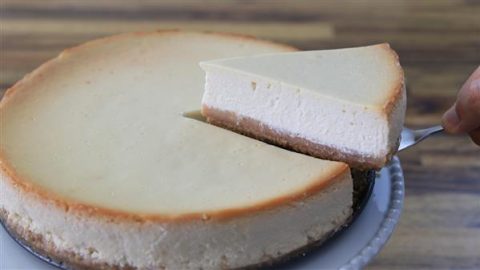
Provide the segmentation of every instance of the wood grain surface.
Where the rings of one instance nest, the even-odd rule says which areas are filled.
[[[468,76],[480,64],[480,0],[397,1],[174,1],[110,1],[94,0],[72,1],[50,0],[0,0],[1,55],[0,60],[0,95],[16,81],[46,60],[55,56],[63,49],[94,38],[121,32],[177,28],[183,29],[221,31],[244,33],[293,45],[303,49],[320,49],[362,45],[388,41],[398,53],[406,73],[408,92],[407,125],[414,128],[439,124],[442,113],[454,102],[457,91]],[[406,199],[403,215],[395,233],[378,257],[369,265],[369,269],[480,269],[480,147],[475,146],[467,137],[440,134],[400,154],[406,176]]]

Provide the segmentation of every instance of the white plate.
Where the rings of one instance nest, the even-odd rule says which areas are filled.
[[[404,193],[404,182],[402,169],[398,158],[394,157],[391,163],[376,176],[373,193],[363,211],[350,226],[325,244],[305,257],[277,268],[287,270],[333,269],[359,269],[366,265],[380,250],[390,237],[399,218],[402,209]],[[13,269],[18,270],[22,269],[53,270],[57,268],[46,263],[37,258],[18,245],[4,230],[0,227],[0,269]]]

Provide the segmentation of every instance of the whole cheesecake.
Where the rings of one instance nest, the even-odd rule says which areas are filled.
[[[164,32],[126,34],[93,41],[66,51],[29,74],[7,91],[0,104],[1,121],[0,160],[0,207],[1,219],[11,231],[40,252],[61,261],[73,268],[132,269],[219,269],[243,267],[271,262],[323,238],[342,226],[352,213],[352,180],[349,167],[345,163],[326,161],[282,149],[209,124],[190,117],[191,113],[199,110],[204,84],[204,73],[198,65],[200,61],[237,56],[293,51],[290,47],[239,36],[168,31]]]

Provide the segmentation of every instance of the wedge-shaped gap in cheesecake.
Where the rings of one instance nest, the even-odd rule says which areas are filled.
[[[200,110],[196,110],[194,111],[185,112],[181,115],[183,115],[183,117],[189,118],[195,120],[209,124],[208,123],[206,117],[205,117],[202,115]]]
[[[288,151],[295,152],[300,153],[298,152],[293,150],[293,149],[279,145],[274,143],[269,140],[263,139],[259,139],[255,137],[245,133],[240,132],[238,129],[232,128],[225,126],[216,125],[215,123],[210,123],[207,119],[201,112],[200,110],[196,110],[192,111],[184,112],[182,114],[183,117],[195,120],[201,122],[205,123],[212,126],[230,131],[239,134],[239,135],[248,137],[252,139],[261,141],[264,143],[277,147],[284,149]]]
[[[237,129],[226,126],[219,125],[214,123],[210,123],[207,119],[201,112],[200,110],[195,110],[193,111],[183,112],[182,115],[183,117],[195,120],[212,126],[230,131],[239,134],[239,135],[248,137],[255,140],[258,140],[266,144],[268,144],[289,151],[311,156],[307,153],[304,153],[296,151],[290,147],[283,145],[275,143],[271,140],[264,138],[258,138],[247,133],[241,132]]]
[[[206,117],[202,114],[200,110],[194,110],[196,111],[191,111],[182,113],[183,117],[191,119],[211,125],[217,128],[225,129],[226,130],[239,134],[239,135],[248,137],[253,139],[258,140],[257,138],[250,136],[247,134],[242,133],[235,129],[231,129],[231,128],[214,124],[208,122]],[[282,145],[277,145],[266,140],[259,140],[267,144],[269,144],[273,146],[282,148],[289,151],[293,151],[290,149],[280,146]]]
[[[252,139],[260,141],[266,144],[272,145],[272,146],[284,149],[285,150],[311,156],[307,153],[303,153],[296,151],[290,147],[275,143],[271,140],[263,138],[258,138],[247,133],[241,132],[237,129],[226,126],[224,126],[218,125],[214,123],[210,123],[207,119],[201,112],[200,110],[195,110],[193,111],[183,112],[182,115],[183,117],[195,120],[201,122],[205,123],[212,126],[230,131],[238,134],[239,135],[248,137]]]

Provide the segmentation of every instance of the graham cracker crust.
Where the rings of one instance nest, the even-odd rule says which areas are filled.
[[[386,158],[369,157],[358,153],[352,153],[342,152],[332,147],[315,143],[303,138],[293,136],[289,134],[280,132],[271,128],[256,120],[248,117],[239,116],[233,112],[220,110],[204,105],[202,107],[202,114],[209,123],[259,140],[291,150],[319,158],[336,161],[341,161],[347,163],[351,167],[363,170],[373,169],[378,170],[382,168],[392,157],[396,148],[392,149]]]

